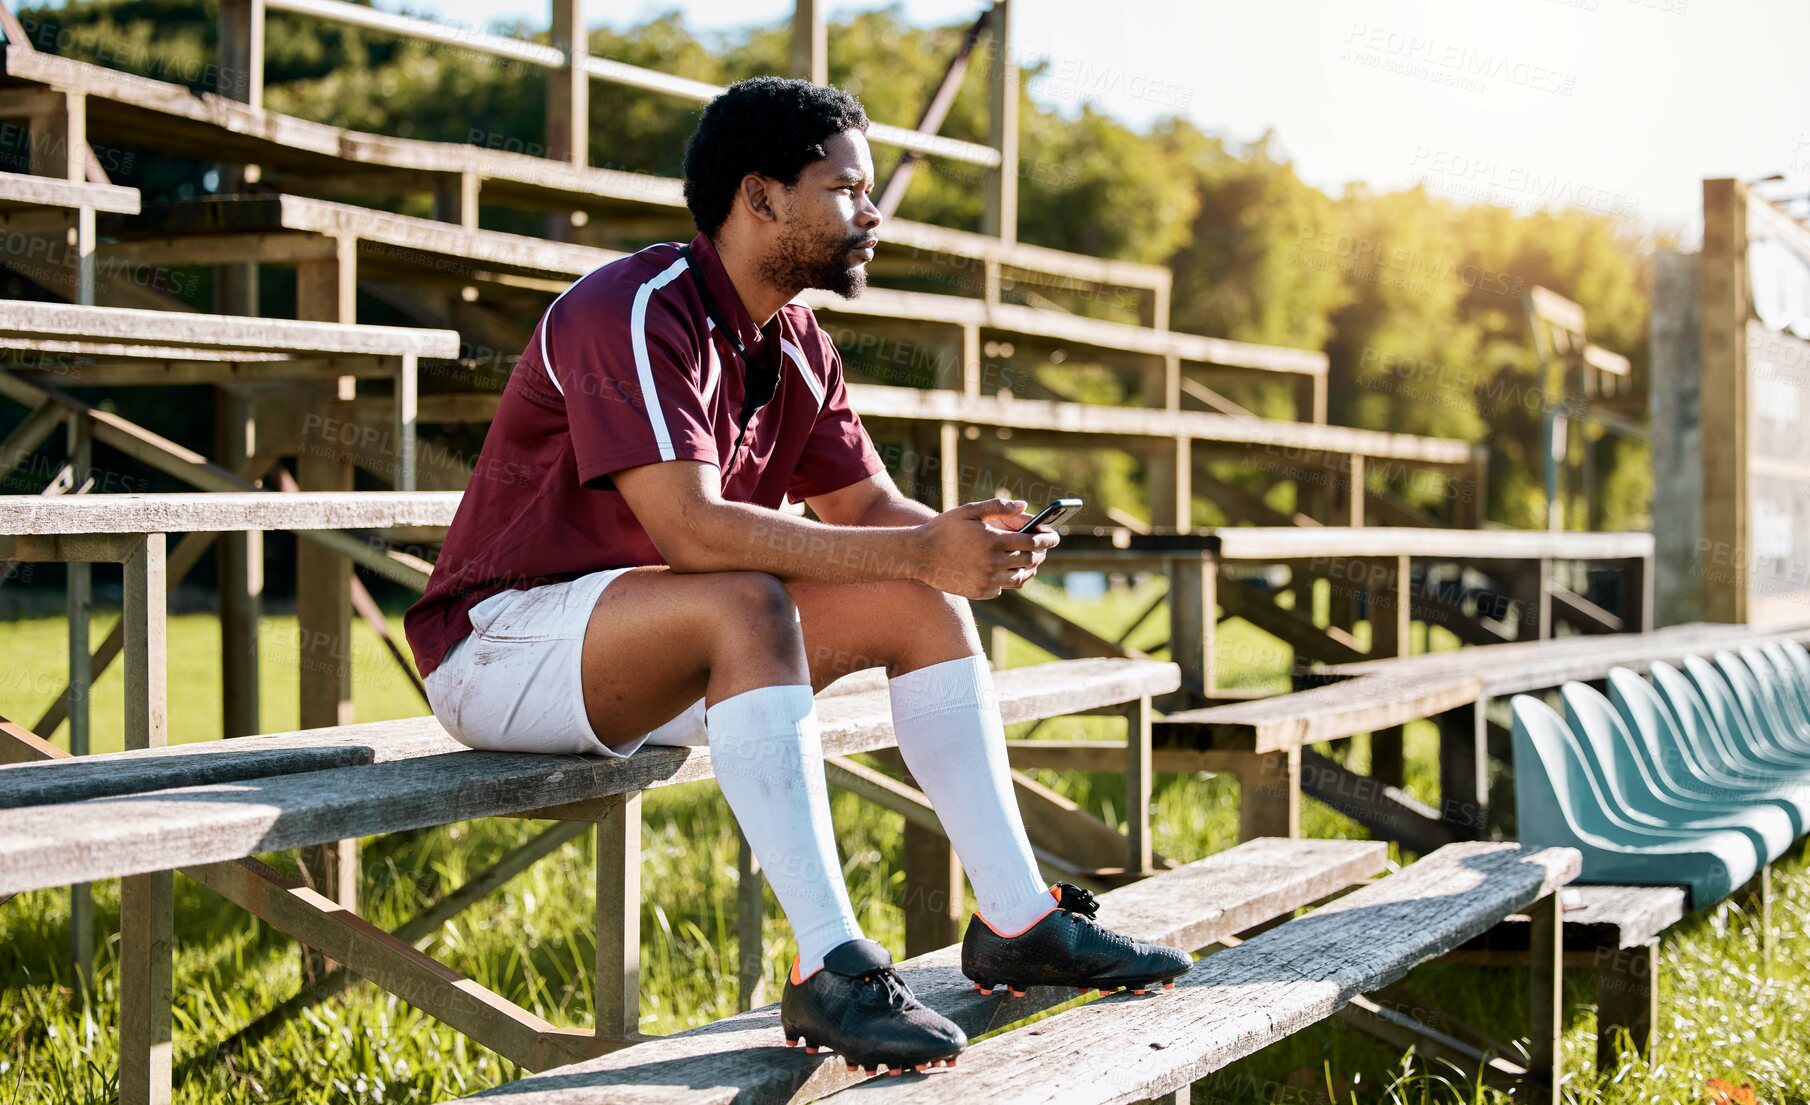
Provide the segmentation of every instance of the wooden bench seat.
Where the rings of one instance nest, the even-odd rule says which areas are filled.
[[[1685,916],[1687,895],[1684,887],[1594,885],[1569,887],[1564,894],[1564,953],[1567,967],[1592,969],[1597,1019],[1597,1059],[1599,1071],[1613,1070],[1619,1045],[1617,1034],[1623,1031],[1642,1055],[1649,1050],[1658,1017],[1658,971],[1662,936]],[[1504,920],[1503,924],[1461,945],[1444,958],[1457,964],[1525,963],[1531,929],[1529,914],[1515,913]]]
[[[776,1004],[707,1025],[511,1083],[481,1096],[532,1105],[633,1102],[694,1103],[734,1101],[739,1105],[763,1105],[807,1101],[858,1081],[841,1064],[783,1047]],[[1101,920],[1134,937],[1200,949],[1283,916],[1382,872],[1387,855],[1373,842],[1260,840],[1247,843],[1101,896]],[[922,1001],[976,1035],[1073,998],[1073,992],[1037,986],[1018,999],[980,996],[960,973],[959,947],[946,947],[899,963],[899,969]]]
[[[649,747],[624,760],[593,756],[530,756],[472,751],[455,742],[431,717],[123,752],[71,761],[0,766],[0,894],[242,857],[356,836],[393,832],[489,816],[513,815],[710,777],[709,752],[703,748]],[[1155,662],[1093,660],[1050,663],[996,673],[1000,713],[1006,724],[1128,702],[1175,689],[1175,667]],[[818,704],[824,754],[835,757],[891,745],[890,702],[870,692],[827,696]],[[85,787],[96,796],[76,800]]]
[[[167,1096],[170,1070],[173,867],[317,951],[525,1067],[536,1069],[624,1046],[638,1039],[640,795],[645,788],[711,777],[706,748],[645,748],[628,758],[505,754],[471,751],[451,740],[431,717],[74,758],[25,734],[12,747],[46,759],[0,766],[0,899],[23,890],[122,876],[121,1082],[136,1100]],[[255,854],[490,816],[511,816],[592,823],[598,837],[597,1023],[594,1030],[556,1027],[421,953],[409,941],[376,929],[330,899],[251,858]],[[1111,661],[1064,661],[995,673],[1000,713],[1006,723],[1076,712],[1125,714],[1136,732],[1148,733],[1150,697],[1174,690],[1179,676],[1170,663]],[[833,777],[847,754],[892,747],[889,697],[873,673],[856,673],[845,688],[820,695],[818,711],[827,767]],[[1127,838],[1110,829],[1121,855],[1148,850],[1147,801]],[[914,814],[923,796],[890,779],[877,797],[902,799]],[[742,954],[759,962],[759,924],[741,933]],[[759,882],[744,872],[744,904],[758,910]],[[558,842],[572,835],[557,825],[541,834]],[[1070,807],[1071,821],[1092,820]]]
[[[1279,907],[1319,890],[1321,898],[1375,859],[1372,843],[1261,839],[1104,896],[1100,917],[1134,937],[1200,949],[1218,941],[1238,945],[1204,958],[1170,990],[1142,999],[1126,995],[1095,1000],[970,1045],[954,1070],[876,1080],[849,1073],[837,1056],[815,1057],[780,1046],[777,1007],[770,1007],[501,1086],[472,1100],[505,1100],[521,1105],[582,1105],[735,1101],[739,1105],[882,1097],[916,1102],[1015,1101],[1134,1102],[1174,1091],[1236,1059],[1331,1015],[1358,995],[1381,987],[1513,913],[1539,904],[1576,872],[1576,855],[1561,849],[1531,853],[1514,845],[1460,844],[1241,943],[1232,938],[1257,915],[1285,916]],[[950,947],[900,965],[915,993],[973,1036],[1002,1028],[1074,997],[1070,991],[1033,987],[1023,999],[977,995],[959,969],[959,947]],[[1278,873],[1291,870],[1305,885],[1279,894]],[[1267,898],[1263,909],[1252,909],[1254,895]]]
[[[1366,825],[1373,833],[1420,852],[1484,833],[1489,800],[1486,773],[1492,735],[1485,713],[1492,699],[1559,686],[1570,680],[1602,680],[1614,666],[1642,671],[1654,661],[1676,661],[1689,654],[1778,640],[1810,640],[1810,626],[1757,628],[1698,622],[1645,633],[1579,636],[1367,661],[1317,669],[1310,678],[1340,680],[1269,698],[1170,713],[1153,723],[1153,747],[1164,770],[1230,771],[1241,779],[1241,834],[1245,837],[1298,834],[1300,793],[1317,798]],[[1314,745],[1427,718],[1440,724],[1440,804],[1437,809],[1408,796],[1395,780],[1364,776],[1313,750]]]

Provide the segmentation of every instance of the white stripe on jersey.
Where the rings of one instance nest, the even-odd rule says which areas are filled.
[[[714,321],[707,318],[707,336],[706,345],[708,352],[708,364],[703,392],[703,398],[706,404],[712,400],[720,375],[720,360],[713,339]]]
[[[686,261],[681,257],[665,270],[639,286],[631,311],[630,330],[631,344],[648,417],[662,460],[673,460],[676,456],[655,386],[651,363],[647,349],[645,326],[647,305],[652,293],[670,282],[687,269]]]
[[[801,349],[788,340],[781,338],[781,349],[793,362],[817,401],[818,411],[822,410],[826,397],[824,386],[814,375]]]

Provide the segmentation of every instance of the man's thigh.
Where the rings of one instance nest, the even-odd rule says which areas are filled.
[[[910,580],[854,584],[790,583],[786,585],[796,604],[814,691],[822,689],[842,675],[872,667],[885,667],[889,676],[948,660],[981,653],[981,644],[967,600]]]
[[[780,640],[771,628],[762,629],[762,605],[749,594],[761,591],[762,578],[753,573],[678,573],[663,565],[635,568],[614,579],[598,598],[583,641],[582,674],[586,712],[599,738],[609,744],[654,731],[704,697],[711,682],[713,658],[723,652],[726,642],[741,656],[759,648],[780,657],[798,652],[796,641]]]

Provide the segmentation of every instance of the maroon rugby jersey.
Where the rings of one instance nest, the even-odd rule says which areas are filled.
[[[839,354],[804,304],[789,302],[778,312],[777,341],[763,341],[709,239],[701,233],[689,243],[719,312],[755,363],[780,368],[774,398],[752,416],[735,463],[728,462],[744,392],[741,364],[725,336],[716,333],[676,243],[657,244],[585,274],[548,306],[509,380],[424,595],[404,616],[405,632],[424,678],[469,631],[468,610],[494,593],[567,580],[605,568],[665,563],[608,475],[616,471],[663,460],[684,459],[713,462],[725,476],[722,498],[772,508],[837,490],[882,471],[883,464],[847,398]]]

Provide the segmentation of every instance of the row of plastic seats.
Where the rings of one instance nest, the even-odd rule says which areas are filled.
[[[1625,667],[1609,672],[1609,697],[1580,682],[1562,687],[1563,717],[1538,698],[1520,694],[1512,699],[1517,831],[1524,843],[1577,847],[1583,855],[1581,883],[1688,886],[1693,909],[1712,905],[1749,880],[1763,866],[1776,859],[1810,828],[1810,652],[1793,640],[1687,657],[1680,668],[1656,661],[1645,679]]]

